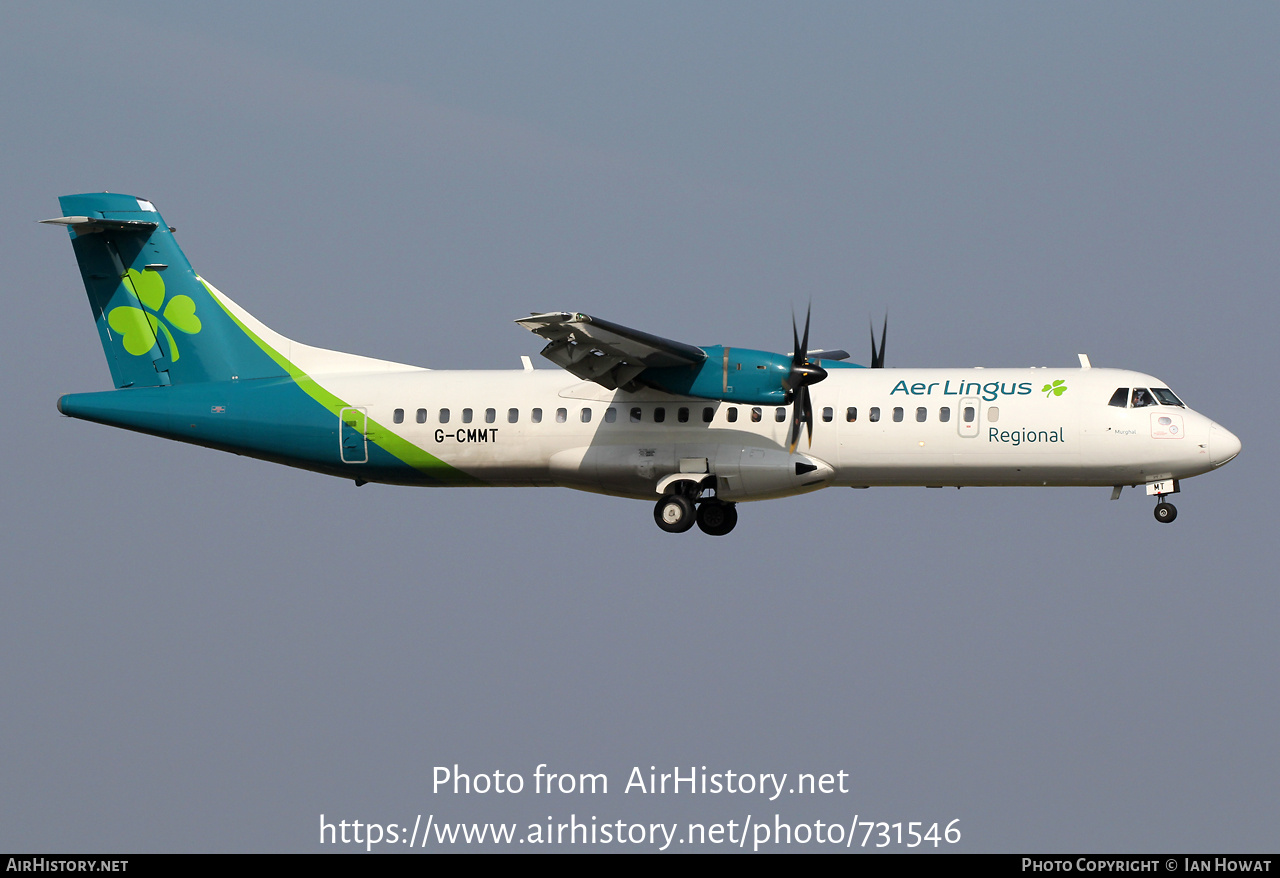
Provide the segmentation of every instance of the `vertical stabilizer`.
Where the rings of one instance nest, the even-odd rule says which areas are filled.
[[[59,198],[64,216],[43,222],[67,226],[115,386],[122,388],[283,376],[288,373],[251,339],[196,275],[156,208],[147,200],[117,193],[90,193]]]

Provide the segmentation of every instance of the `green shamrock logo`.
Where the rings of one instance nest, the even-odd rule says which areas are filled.
[[[1067,389],[1064,380],[1055,380],[1051,384],[1047,384],[1042,387],[1042,392],[1046,392],[1046,397],[1051,396],[1061,396]]]
[[[118,306],[108,313],[108,325],[121,335],[124,348],[130,355],[141,356],[151,351],[157,332],[163,332],[168,341],[172,362],[179,359],[179,350],[170,327],[188,335],[198,334],[201,329],[201,322],[197,315],[194,301],[187,295],[175,295],[165,304],[165,284],[159,273],[151,270],[140,272],[129,268],[121,279],[124,286],[132,292],[142,307]]]

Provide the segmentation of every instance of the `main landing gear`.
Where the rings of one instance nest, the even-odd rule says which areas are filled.
[[[706,534],[716,536],[725,535],[732,531],[737,522],[736,504],[722,501],[714,496],[698,501],[686,494],[674,493],[663,496],[655,505],[654,518],[660,529],[670,533],[682,533],[691,529],[695,523]]]

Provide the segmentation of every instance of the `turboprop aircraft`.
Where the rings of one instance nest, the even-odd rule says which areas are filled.
[[[809,317],[787,354],[733,347],[687,345],[572,311],[535,314],[515,321],[547,342],[541,354],[561,368],[536,370],[527,356],[518,371],[433,370],[303,345],[275,333],[195,273],[151,201],[121,194],[99,193],[60,197],[62,216],[42,221],[67,227],[116,390],[63,395],[57,407],[65,415],[365,482],[433,486],[557,486],[651,501],[661,530],[725,535],[737,524],[736,503],[794,495],[834,486],[1109,486],[1115,500],[1124,485],[1141,486],[1156,499],[1156,520],[1171,523],[1177,511],[1166,499],[1185,479],[1225,465],[1242,449],[1237,436],[1186,406],[1161,380],[1143,373],[1092,367],[1084,354],[1073,369],[885,369],[885,325],[868,368],[847,363],[844,351],[808,351]]]

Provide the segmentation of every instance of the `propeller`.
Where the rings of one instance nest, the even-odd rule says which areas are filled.
[[[884,368],[885,356],[885,341],[887,334],[887,313],[884,320],[879,348],[877,350],[873,323],[870,328],[872,353],[871,364],[871,368]]]
[[[793,313],[793,350],[791,370],[783,384],[793,405],[793,409],[788,451],[794,453],[799,441],[801,425],[807,427],[808,439],[811,446],[813,416],[809,385],[817,383],[826,378],[828,373],[816,362],[811,362],[808,355],[808,345],[811,311],[811,304],[806,313],[806,321],[803,339],[799,337]]]

